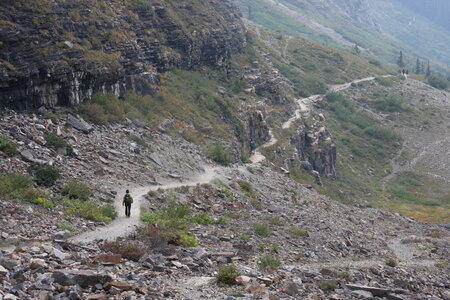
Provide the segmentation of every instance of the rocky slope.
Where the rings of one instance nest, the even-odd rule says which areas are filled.
[[[90,99],[93,93],[100,91],[122,95],[128,90],[136,90],[140,92],[153,92],[159,80],[159,73],[174,68],[182,68],[189,69],[195,66],[205,65],[227,71],[231,54],[241,51],[245,42],[245,35],[238,11],[230,1],[210,1],[206,3],[196,0],[188,1],[181,4],[176,1],[118,1],[114,0],[101,2],[85,0],[65,2],[42,0],[31,3],[27,1],[5,1],[0,8],[0,38],[1,42],[0,61],[0,105],[23,109],[46,105],[50,107],[57,105],[74,105]]]

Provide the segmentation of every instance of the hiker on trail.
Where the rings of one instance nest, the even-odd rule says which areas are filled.
[[[250,142],[250,156],[254,155],[257,147],[256,144],[256,142],[252,139]]]
[[[128,217],[130,217],[131,206],[133,202],[133,199],[131,195],[130,194],[129,190],[126,190],[126,193],[123,199],[123,204],[125,207],[125,215]]]

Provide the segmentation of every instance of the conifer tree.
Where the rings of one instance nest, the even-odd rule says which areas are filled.
[[[419,73],[424,74],[425,72],[424,63],[422,60],[421,65],[421,72]]]
[[[430,64],[429,59],[428,61],[426,75],[426,77],[429,77],[431,75]]]
[[[419,58],[417,58],[416,63],[416,67],[415,72],[416,74],[420,74],[421,72],[421,67]]]
[[[405,66],[405,64],[403,56],[403,52],[401,51],[400,50],[400,55],[397,61],[397,65],[401,68],[404,68]]]

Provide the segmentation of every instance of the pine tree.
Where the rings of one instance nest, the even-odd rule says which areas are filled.
[[[422,60],[421,65],[421,72],[419,73],[424,74],[425,72],[424,63]]]
[[[405,66],[405,64],[403,56],[403,52],[401,51],[400,50],[400,55],[397,61],[397,65],[401,68],[404,68]]]
[[[419,58],[417,58],[416,65],[415,73],[418,74],[420,74],[421,70],[421,67]]]
[[[426,75],[426,77],[429,77],[431,75],[430,64],[429,59],[428,61]]]

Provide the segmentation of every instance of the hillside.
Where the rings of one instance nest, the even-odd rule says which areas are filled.
[[[253,15],[273,23],[263,26],[242,17],[233,1],[76,0],[72,1],[4,1],[0,7],[0,300],[37,299],[101,300],[146,299],[324,299],[449,299],[450,202],[448,157],[450,116],[447,81],[431,76],[403,75],[367,53],[356,51],[343,33],[328,30],[318,23],[311,30],[303,27],[311,39],[300,37],[293,19],[258,0]],[[365,1],[349,1],[336,24]],[[132,195],[131,216],[123,214],[125,189]],[[325,12],[330,1],[314,2],[315,8]],[[316,33],[325,28],[329,37]],[[281,26],[279,32],[266,27]]]
[[[304,1],[288,0],[284,1],[266,0],[262,1],[240,0],[240,6],[244,16],[257,23],[281,32],[303,36],[329,46],[350,49],[356,44],[366,52],[394,65],[401,49],[408,55],[408,68],[413,69],[417,56],[422,60],[430,59],[434,62],[432,70],[449,73],[450,57],[446,50],[450,46],[449,29],[434,20],[429,14],[424,16],[433,7],[435,14],[443,13],[448,8],[448,4],[441,4],[442,10],[437,6],[432,6],[427,10],[422,10],[414,4],[405,4],[406,1],[389,0],[373,1],[328,0],[317,3],[317,1]],[[423,5],[425,1],[419,1]]]

